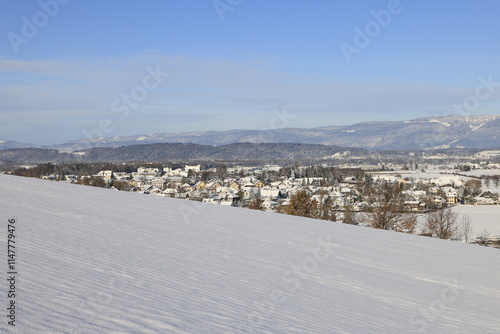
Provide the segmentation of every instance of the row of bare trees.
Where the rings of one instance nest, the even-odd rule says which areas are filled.
[[[434,211],[427,216],[423,224],[422,229],[423,234],[443,239],[449,239],[463,241],[467,243],[471,241],[472,235],[472,227],[471,220],[469,215],[464,215],[459,221],[459,215],[450,208]]]
[[[343,223],[351,224],[366,223],[374,228],[407,233],[416,233],[418,226],[416,213],[408,211],[404,204],[405,198],[401,189],[398,185],[386,184],[380,186],[378,190],[370,195],[368,207],[361,213],[355,211],[351,205],[345,205],[343,212]],[[451,208],[435,210],[427,214],[420,228],[422,235],[445,239],[462,241],[468,243],[472,241],[473,234],[471,219],[469,215],[460,216]],[[275,212],[291,215],[336,221],[336,213],[332,208],[331,202],[326,198],[319,201],[315,200],[305,191],[300,191],[290,197],[289,203],[278,207]],[[249,208],[262,210],[262,201],[257,198],[250,203]]]

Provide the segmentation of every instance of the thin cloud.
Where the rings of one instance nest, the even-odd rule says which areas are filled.
[[[114,117],[109,104],[142,83],[147,66],[169,73],[169,77],[130,113],[130,117],[117,123],[116,131],[109,136],[158,132],[182,132],[214,129],[218,130],[240,128],[267,128],[273,110],[285,107],[296,116],[290,127],[311,127],[355,123],[361,119],[370,120],[404,119],[433,115],[444,115],[454,103],[461,103],[465,97],[474,93],[475,86],[468,88],[431,84],[410,84],[359,82],[334,77],[328,82],[291,73],[274,70],[277,60],[263,57],[240,60],[217,58],[200,58],[149,53],[127,57],[104,57],[57,60],[16,60],[0,58],[0,71],[9,76],[9,82],[0,81],[0,113],[9,115],[2,125],[13,128],[31,128],[30,138],[44,138],[47,132],[54,132],[54,139],[62,127],[67,134],[64,140],[80,138],[83,129],[98,123],[101,119]],[[499,98],[497,93],[476,110],[476,114],[493,112]],[[2,131],[7,140],[14,132]]]

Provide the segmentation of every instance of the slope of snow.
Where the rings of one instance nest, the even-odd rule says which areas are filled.
[[[6,250],[7,218],[17,217],[18,285],[16,332],[25,333],[366,333],[497,333],[500,326],[500,287],[497,282],[500,269],[500,250],[335,223],[214,205],[4,175],[0,175],[0,211],[5,225],[0,232],[0,248]],[[3,317],[0,328],[7,328],[7,320]],[[5,279],[1,289],[6,292],[7,284]]]
[[[435,119],[431,119],[427,122],[433,122],[438,123],[446,127],[450,127],[451,125],[450,123],[443,121],[442,121]]]
[[[476,126],[473,125],[469,125],[469,128],[473,130],[471,131],[474,131],[480,128],[486,124],[487,123],[481,123],[480,125]]]

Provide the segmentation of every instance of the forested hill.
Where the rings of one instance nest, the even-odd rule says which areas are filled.
[[[337,154],[348,155],[367,154],[368,150],[357,148],[345,148],[313,144],[265,143],[256,144],[252,143],[237,143],[220,146],[211,146],[195,144],[167,143],[126,146],[115,148],[93,148],[88,150],[72,153],[64,153],[53,150],[33,148],[20,149],[0,150],[0,161],[15,162],[73,162],[108,161],[112,162],[121,161],[157,161],[180,160],[186,161],[193,160],[265,160],[269,161],[276,160],[286,160],[309,159],[315,160],[332,158]]]

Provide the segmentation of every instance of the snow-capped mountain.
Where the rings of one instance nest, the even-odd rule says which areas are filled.
[[[475,148],[481,148],[500,147],[500,116],[447,116],[422,118],[406,121],[376,122],[364,122],[346,126],[333,126],[309,129],[303,128],[287,128],[279,129],[215,131],[125,136],[110,138],[102,138],[91,140],[79,140],[51,147],[72,150],[93,147],[113,147],[144,144],[173,142],[182,143],[192,143],[210,145],[223,145],[236,142],[267,143],[307,143],[376,149],[423,149],[456,147]]]

